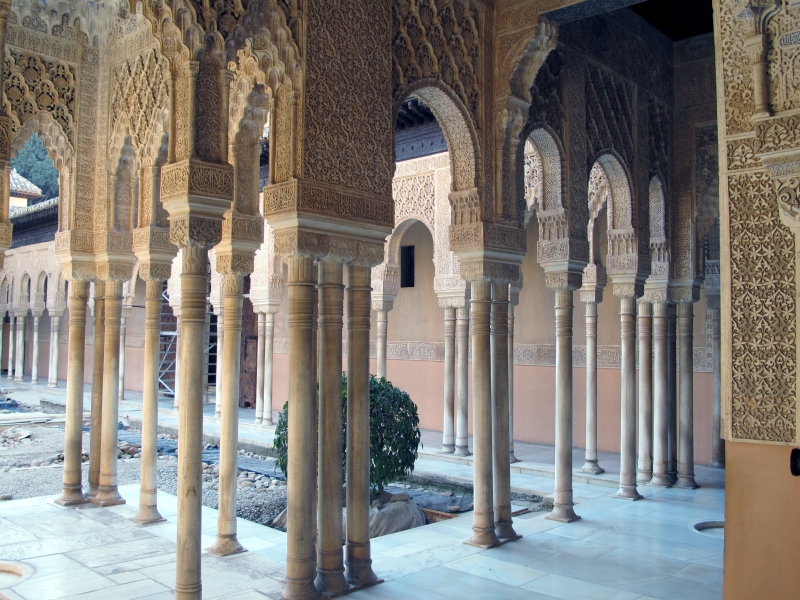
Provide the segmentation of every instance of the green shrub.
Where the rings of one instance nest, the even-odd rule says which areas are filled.
[[[371,374],[369,383],[370,405],[370,480],[373,496],[379,495],[387,484],[412,473],[420,441],[419,419],[416,406],[411,400],[408,394],[395,387],[383,377],[379,379]],[[286,474],[288,461],[288,402],[279,415],[274,441],[274,448],[279,468]],[[346,478],[346,451],[347,374],[342,373],[342,400],[343,404],[342,419],[343,453],[342,460],[343,478]]]

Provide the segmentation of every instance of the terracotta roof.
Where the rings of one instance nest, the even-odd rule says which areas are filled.
[[[27,179],[18,174],[17,170],[12,168],[10,176],[10,195],[12,196],[28,198],[36,198],[42,196],[42,190]]]

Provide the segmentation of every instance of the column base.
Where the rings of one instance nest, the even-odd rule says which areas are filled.
[[[272,419],[270,417],[269,419],[265,418],[262,423],[262,425],[267,426],[273,426],[275,425]]]
[[[512,464],[520,461],[515,455],[513,451],[510,451],[509,456],[509,463]]]
[[[317,569],[317,575],[314,584],[319,591],[327,596],[332,596],[339,595],[344,592],[349,590],[351,586],[344,577],[344,567],[340,569],[328,570]]]
[[[713,468],[720,469],[724,469],[725,467],[725,461],[723,460],[713,459],[711,464],[709,466]]]
[[[237,534],[217,534],[216,539],[213,545],[205,550],[209,553],[218,556],[224,556],[239,553],[247,551],[239,542],[237,538]]]
[[[495,533],[498,539],[507,541],[515,539],[519,539],[521,536],[514,530],[513,525],[511,521],[505,522],[495,521]]]
[[[60,496],[54,500],[54,503],[63,506],[71,506],[88,503],[89,499],[82,492],[80,487],[74,488],[64,487]]]
[[[471,456],[472,454],[469,450],[467,446],[460,446],[456,445],[455,447],[454,454],[456,456]]]
[[[678,480],[677,466],[673,466],[672,468],[668,470],[667,475],[672,484],[675,484]]]
[[[162,517],[155,506],[140,506],[136,515],[130,520],[139,525],[146,525],[166,521],[165,517]]]
[[[597,460],[586,460],[584,465],[579,469],[579,472],[591,474],[598,474],[606,472],[603,468],[599,467]]]
[[[281,597],[286,600],[316,600],[322,597],[322,595],[312,582],[308,581],[301,582],[287,578],[286,581],[286,586],[283,591]]]
[[[675,487],[687,489],[696,489],[700,487],[696,482],[693,475],[686,475],[678,474],[678,481],[674,485]]]
[[[441,449],[440,454],[454,454],[455,450],[455,448],[454,444],[443,444]]]
[[[190,585],[184,585],[176,584],[175,593],[175,600],[202,600],[202,583]]]
[[[263,419],[258,419],[257,417],[254,422],[255,425],[262,425],[263,423]]]
[[[628,485],[621,485],[619,491],[612,497],[619,499],[634,501],[643,499],[642,495],[638,493],[635,485],[632,486]]]
[[[97,485],[94,485],[90,483],[88,492],[85,494],[87,498],[91,499],[95,497],[98,493],[98,489]]]
[[[473,527],[473,533],[469,539],[465,543],[469,545],[480,547],[486,549],[497,546],[500,542],[494,528],[486,530],[478,529]]]
[[[358,587],[365,587],[382,581],[374,572],[371,566],[372,560],[368,560],[355,562],[355,561],[345,563],[345,579],[352,585]]]
[[[94,504],[101,507],[105,507],[119,505],[126,503],[125,499],[121,497],[116,486],[104,486],[100,485],[96,494],[90,501]]]
[[[553,511],[545,517],[548,520],[552,520],[565,523],[573,522],[581,519],[581,517],[575,513],[572,505],[555,505]]]
[[[672,483],[669,479],[667,475],[663,474],[654,474],[652,478],[648,484],[652,487],[660,487],[667,488],[672,486]]]
[[[50,382],[49,381],[47,387],[50,388],[56,388],[58,387],[56,383]]]
[[[652,471],[648,470],[638,470],[637,473],[637,479],[636,477],[637,484],[643,485],[647,484],[652,480],[653,476]]]
[[[19,377],[14,377],[13,381],[16,382],[24,382],[24,380],[21,376]]]

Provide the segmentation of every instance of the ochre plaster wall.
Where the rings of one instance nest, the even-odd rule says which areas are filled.
[[[800,596],[800,543],[797,536],[800,531],[800,511],[797,506],[800,495],[800,479],[791,475],[789,465],[791,447],[727,441],[726,449],[725,563],[723,585],[723,597],[727,600],[794,600]]]

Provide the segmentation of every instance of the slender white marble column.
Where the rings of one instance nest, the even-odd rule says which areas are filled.
[[[497,282],[492,284],[493,299],[490,311],[490,331],[493,369],[492,390],[492,426],[495,534],[499,539],[510,540],[520,537],[513,528],[511,509],[511,496],[509,451],[509,399],[508,376],[509,371],[508,358],[508,315],[509,285],[505,282]]]
[[[0,314],[0,356],[2,356],[2,349],[4,344],[5,328],[4,322],[5,316],[5,311],[1,311]],[[0,370],[1,372],[1,365]]]
[[[89,490],[86,496],[93,498],[97,493],[99,487],[101,454],[103,399],[103,371],[105,328],[105,282],[98,280],[94,282],[94,321],[92,380],[91,404],[90,446],[89,459]]]
[[[469,406],[468,381],[469,374],[468,365],[469,343],[469,325],[470,321],[469,304],[457,310],[457,380],[458,384],[457,393],[455,455],[460,456],[470,456],[468,442],[468,410]]]
[[[314,501],[313,497],[315,473],[313,456],[309,456],[309,449],[313,449],[316,432],[315,397],[315,376],[313,372],[312,323],[314,282],[314,266],[311,257],[291,256],[286,259],[288,270],[289,380],[288,430],[291,434],[288,439],[288,469],[287,478],[288,506],[292,507],[287,516],[287,544],[286,585],[282,596],[289,600],[299,600],[318,597],[318,592],[314,585],[316,562],[314,539]]]
[[[652,359],[652,303],[641,300],[638,303],[639,316],[638,322],[639,364],[638,401],[638,449],[637,484],[643,484],[649,483],[653,475],[653,466],[652,443],[653,436]]]
[[[452,454],[455,450],[455,405],[455,333],[456,309],[452,307],[444,307],[444,388],[443,403],[444,407],[443,422],[443,436],[441,454]]]
[[[679,303],[678,308],[678,334],[680,353],[680,417],[679,421],[680,431],[678,474],[678,480],[675,486],[693,489],[699,487],[695,481],[694,474],[694,440],[693,417],[693,303]]]
[[[16,344],[14,381],[19,382],[23,382],[24,362],[24,354],[25,342],[24,337],[26,313],[17,314],[16,325]]]
[[[39,349],[39,326],[40,314],[33,314],[32,351],[31,383],[38,386],[38,371]]]
[[[604,469],[599,466],[597,452],[597,331],[598,307],[596,302],[585,302],[586,351],[586,421],[585,462],[580,471],[595,474],[603,473]]]
[[[14,361],[15,339],[16,335],[15,331],[16,317],[9,312],[9,339],[7,380],[14,380]]]
[[[669,410],[667,361],[667,330],[668,306],[667,302],[654,302],[653,307],[653,343],[654,365],[653,394],[654,410],[653,476],[649,485],[660,487],[669,487],[671,483],[667,474],[668,466],[668,444]]]
[[[714,397],[712,443],[712,467],[725,468],[725,441],[721,435],[721,333],[720,310],[720,295],[707,294],[707,301],[711,315],[712,337],[712,354],[714,382]]]
[[[342,263],[321,260],[318,264],[319,325],[319,374],[318,497],[317,572],[315,585],[321,592],[335,594],[348,589],[349,585],[344,576],[344,560],[342,544],[342,468],[342,395],[341,391],[343,311],[344,293]]]
[[[513,425],[514,421],[514,325],[515,321],[514,312],[514,306],[518,303],[514,301],[514,297],[518,298],[518,294],[510,294],[510,300],[508,311],[508,385],[509,407],[509,463],[519,462],[519,459],[515,456],[514,449]]]
[[[51,331],[50,354],[48,377],[48,388],[58,388],[58,373],[59,351],[59,332],[61,315],[51,313]]]
[[[239,377],[228,376],[223,378],[220,390],[222,399],[220,451],[219,503],[216,540],[208,550],[212,555],[227,555],[246,551],[238,540],[236,510],[239,400]],[[240,356],[244,275],[237,273],[224,273],[222,277],[222,286],[224,321],[224,331],[222,356],[224,364],[218,363],[218,372],[223,371],[233,376],[241,372]]]
[[[157,468],[158,380],[161,296],[163,284],[162,280],[148,280],[146,284],[145,311],[144,365],[143,374],[142,429],[140,495],[138,512],[131,520],[140,524],[152,523],[164,520],[157,508]]]
[[[262,311],[257,314],[257,334],[258,338],[257,349],[256,380],[256,395],[255,418],[255,424],[260,425],[263,423],[264,406],[264,366],[265,343],[264,339],[265,331],[265,316]]]
[[[491,282],[480,280],[471,282],[472,295],[471,304],[472,332],[473,382],[474,412],[473,416],[474,492],[473,532],[469,540],[470,544],[486,548],[494,546],[500,543],[495,531],[493,503],[492,420],[492,393],[490,336]]]
[[[87,500],[82,491],[82,437],[83,415],[83,388],[86,312],[87,307],[88,281],[69,281],[69,354],[66,395],[66,412],[63,481],[62,492],[55,502],[63,506],[85,503]]]
[[[120,326],[122,306],[122,281],[105,281],[105,330],[103,368],[102,431],[99,488],[92,502],[100,506],[108,506],[125,503],[117,488],[118,417],[119,354],[120,346]]]
[[[347,268],[348,279],[347,296],[348,381],[347,388],[347,456],[346,460],[347,478],[346,500],[347,508],[345,577],[351,585],[364,586],[374,582],[378,579],[372,568],[371,549],[369,533],[370,491],[370,410],[369,385],[369,354],[371,287],[371,266],[349,264]]]
[[[387,353],[388,309],[377,310],[377,378],[386,378],[387,374]]]
[[[667,362],[669,415],[668,436],[668,478],[674,485],[678,480],[678,436],[677,413],[678,408],[677,395],[677,308],[675,304],[669,304],[668,308],[667,333]]]
[[[556,396],[554,509],[546,518],[567,523],[581,519],[573,510],[572,465],[572,428],[573,424],[572,403],[572,353],[573,291],[569,289],[555,289],[556,340]]]
[[[182,358],[182,353],[181,349],[182,345],[181,338],[181,318],[179,312],[176,316],[175,356],[174,381],[174,401],[173,405],[175,409],[179,409],[180,389],[180,371]]]
[[[636,487],[636,383],[635,338],[636,298],[622,296],[620,300],[621,358],[621,428],[620,459],[620,487],[615,497],[628,500],[637,500],[642,498]]]
[[[265,315],[265,344],[264,367],[264,410],[262,423],[265,425],[273,425],[273,406],[272,402],[273,394],[273,374],[274,342],[274,313],[270,309]]]
[[[120,338],[119,361],[118,401],[124,400],[124,380],[126,348],[126,339],[127,317],[122,315],[120,323]]]
[[[217,323],[217,344],[216,342],[217,353],[215,370],[216,374],[215,381],[215,417],[220,419],[222,407],[222,395],[221,391],[224,384],[225,375],[224,374],[223,365],[225,348],[224,343],[224,310],[218,310]]]

